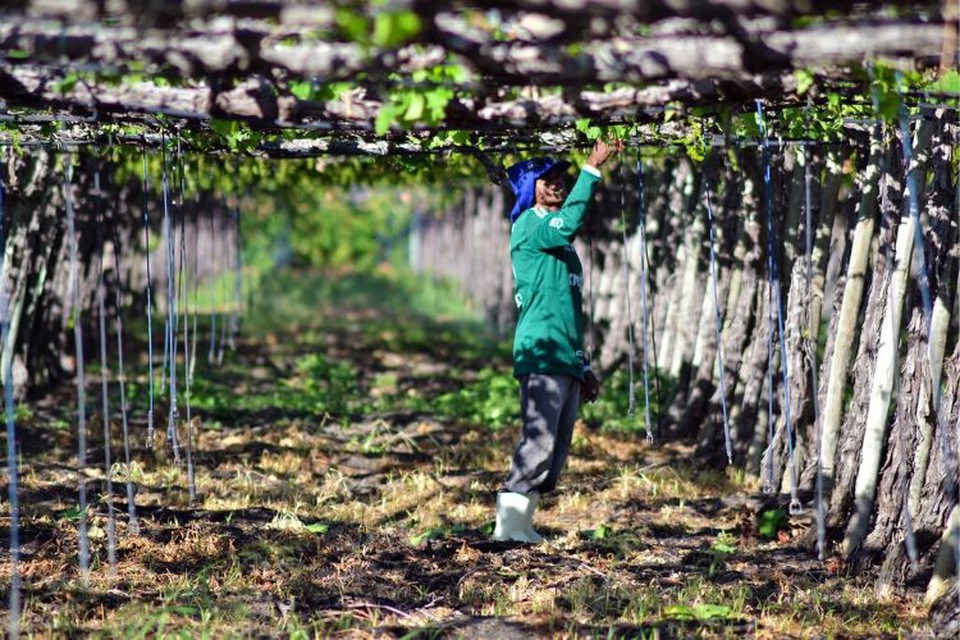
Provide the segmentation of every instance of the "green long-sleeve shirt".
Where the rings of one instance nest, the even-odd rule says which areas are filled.
[[[541,210],[535,207],[524,212],[513,225],[510,247],[515,283],[515,298],[519,311],[519,315],[514,340],[514,375],[520,376],[532,373],[563,374],[582,380],[584,373],[582,290],[583,284],[583,269],[578,256],[571,243],[582,226],[596,185],[600,179],[598,174],[585,169],[581,173],[561,208],[554,212]]]

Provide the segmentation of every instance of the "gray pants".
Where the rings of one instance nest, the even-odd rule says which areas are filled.
[[[575,421],[578,414],[580,381],[567,375],[531,374],[520,378],[520,393],[523,424],[521,438],[514,454],[511,470],[505,484],[505,491],[524,493],[534,492],[543,493],[554,490],[568,455]]]

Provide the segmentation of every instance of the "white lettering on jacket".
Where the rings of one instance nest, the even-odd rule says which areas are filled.
[[[569,274],[569,284],[571,287],[582,288],[583,280],[582,276],[578,274]]]

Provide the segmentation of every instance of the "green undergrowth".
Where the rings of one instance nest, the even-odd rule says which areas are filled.
[[[286,376],[273,378],[273,384],[252,388],[245,384],[239,389],[231,382],[243,372],[228,366],[225,372],[197,378],[191,390],[191,399],[194,407],[209,417],[227,419],[240,413],[270,412],[278,415],[284,412],[312,417],[322,417],[326,415],[342,415],[354,412],[361,412],[370,407],[359,398],[358,378],[357,371],[348,362],[333,362],[319,353],[310,353],[294,360],[291,370]],[[181,396],[186,400],[185,391]]]
[[[581,412],[582,417],[591,427],[617,431],[646,433],[646,397],[649,393],[649,413],[651,421],[655,424],[669,395],[671,387],[675,382],[667,376],[651,373],[648,388],[644,388],[642,362],[633,371],[633,392],[631,401],[631,375],[628,368],[621,367],[611,373],[608,378],[602,381],[602,395],[597,402],[583,406]]]
[[[472,381],[459,387],[432,397],[416,397],[402,403],[419,411],[490,427],[498,430],[513,424],[518,424],[520,419],[519,404],[519,387],[509,368],[483,368],[478,371]]]
[[[405,321],[422,321],[427,325],[438,322],[457,322],[482,328],[479,315],[469,308],[466,298],[449,282],[391,269],[370,273],[343,273],[278,269],[262,274],[256,291],[252,293],[250,307],[244,318],[244,330],[256,335],[272,331],[302,327],[355,325],[365,330],[378,330],[386,320],[388,326]],[[351,312],[364,314],[362,326]]]
[[[222,366],[207,363],[209,317],[198,322],[197,368],[191,391],[193,414],[199,418],[194,445],[197,498],[187,495],[187,468],[172,463],[160,438],[153,452],[133,451],[141,534],[129,532],[121,489],[122,465],[116,469],[113,506],[118,518],[118,564],[115,574],[108,569],[105,534],[108,526],[100,472],[91,475],[87,512],[92,536],[92,581],[82,587],[76,566],[77,495],[73,473],[53,456],[73,456],[72,414],[62,424],[46,424],[50,448],[25,456],[23,527],[32,550],[22,560],[29,591],[23,620],[28,637],[180,638],[477,637],[849,637],[922,632],[925,624],[917,600],[881,598],[862,580],[836,573],[792,542],[793,526],[779,511],[762,512],[721,498],[749,489],[743,478],[698,464],[687,447],[673,443],[651,446],[644,440],[642,366],[634,371],[634,416],[629,416],[629,371],[605,375],[603,400],[584,409],[584,421],[599,432],[578,427],[559,491],[542,499],[534,522],[550,544],[528,546],[492,543],[495,495],[509,466],[519,427],[517,382],[512,376],[509,342],[491,332],[455,292],[442,284],[393,271],[365,275],[305,272],[274,272],[261,280],[236,339],[236,351],[225,350]],[[145,360],[131,357],[130,402],[140,430],[147,396]],[[36,427],[46,414],[38,407],[20,413]],[[671,381],[662,378],[659,397],[666,399]]]
[[[224,342],[223,325],[230,322],[230,313],[202,313],[197,320],[194,375],[190,390],[190,403],[210,425],[227,424],[245,416],[286,414],[314,419],[348,420],[374,411],[413,410],[501,427],[516,415],[516,383],[510,374],[509,345],[492,332],[462,294],[446,281],[387,268],[371,273],[344,273],[288,269],[254,270],[244,280],[245,313],[239,318],[240,331],[234,341],[240,351],[263,342],[274,345],[258,367],[253,368]],[[154,394],[162,400],[165,390],[161,363],[164,315],[154,315]],[[131,402],[147,402],[150,378],[143,358],[126,386]],[[128,323],[135,335],[146,342],[146,320],[137,318]],[[180,373],[178,404],[186,406],[188,392]]]
[[[261,371],[248,371],[228,354],[222,367],[204,365],[212,316],[203,316],[199,324],[201,358],[191,391],[192,404],[212,418],[222,421],[237,413],[286,412],[317,419],[345,419],[374,411],[410,410],[498,430],[519,423],[519,385],[512,372],[510,339],[495,335],[461,292],[448,282],[388,268],[375,273],[327,273],[318,271],[277,269],[250,278],[248,311],[241,319],[241,333],[247,340],[276,342],[285,354]],[[633,373],[633,397],[631,402],[629,370],[622,366],[603,381],[604,392],[598,402],[583,407],[581,415],[589,426],[606,430],[645,433],[645,394],[640,366]],[[650,377],[650,417],[655,421],[672,381],[666,377]],[[249,382],[250,372],[267,379],[268,385]],[[134,382],[131,393],[135,399],[145,391]],[[181,404],[185,403],[185,390],[181,388]],[[230,316],[217,318],[221,324]]]

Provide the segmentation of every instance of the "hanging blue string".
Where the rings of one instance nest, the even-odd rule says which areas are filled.
[[[179,177],[179,189],[177,203],[180,210],[179,271],[180,301],[182,312],[184,366],[183,384],[185,393],[186,415],[186,450],[188,482],[188,494],[191,502],[196,501],[195,469],[193,464],[192,447],[193,441],[191,419],[191,388],[189,326],[190,314],[186,268],[187,255],[186,242],[185,173],[185,165],[182,154],[182,140],[178,137],[177,146],[177,165]],[[178,323],[182,322],[178,315]]]
[[[629,378],[628,415],[632,418],[635,414],[635,348],[634,323],[631,289],[631,282],[627,233],[627,226],[625,216],[625,182],[623,177],[625,167],[624,163],[620,163],[619,171],[620,175],[620,201],[624,276],[628,325],[628,364]]]
[[[146,293],[148,365],[148,376],[149,398],[147,421],[147,448],[153,448],[155,435],[154,430],[155,393],[154,379],[153,324],[152,282],[150,264],[150,223],[148,202],[147,159],[147,152],[144,147],[142,162],[143,202],[144,246],[146,269]]]
[[[795,447],[791,413],[789,378],[789,368],[785,340],[782,299],[778,266],[775,257],[775,232],[773,218],[773,193],[771,171],[769,140],[761,101],[757,99],[757,117],[762,143],[762,158],[764,174],[765,199],[767,210],[768,254],[768,268],[770,280],[770,295],[775,306],[781,359],[781,367],[784,396],[784,413],[786,429],[789,465],[791,499],[790,508],[791,514],[803,510],[797,495],[797,476]],[[772,348],[768,361],[770,368],[770,397],[771,423],[769,427],[772,434],[772,398],[774,391],[772,372]],[[772,460],[769,460],[770,470],[772,475]],[[768,442],[768,447],[772,447],[772,438]],[[771,346],[774,338],[771,334]]]
[[[81,577],[84,584],[88,584],[90,571],[89,562],[90,551],[89,546],[87,510],[86,458],[87,454],[86,434],[86,404],[84,370],[84,356],[82,336],[82,323],[79,297],[78,252],[74,209],[72,198],[72,162],[68,157],[63,188],[64,186],[66,208],[67,238],[69,244],[70,280],[76,359],[76,377],[78,416],[78,473],[79,491],[78,552]]]
[[[717,263],[715,247],[715,226],[711,196],[710,179],[705,177],[705,191],[706,207],[708,218],[710,254],[710,264],[712,283],[712,290],[715,310],[716,326],[717,355],[719,370],[721,402],[725,444],[725,449],[729,464],[733,465],[733,455],[731,434],[727,408],[725,374],[726,374],[722,340],[723,316],[719,301]]]
[[[124,456],[126,467],[125,482],[126,486],[128,519],[127,530],[131,535],[138,535],[140,531],[136,512],[134,483],[132,471],[129,438],[129,431],[128,408],[126,394],[126,381],[124,361],[123,325],[122,310],[122,296],[123,284],[121,278],[121,242],[117,223],[115,218],[113,223],[115,262],[116,260],[115,316],[118,362],[118,383],[120,395]]]
[[[231,317],[229,339],[229,345],[231,352],[236,352],[236,338],[239,333],[240,317],[243,305],[242,284],[243,265],[242,260],[242,245],[240,199],[239,193],[234,193],[234,206],[232,210],[232,216],[234,231],[234,309]]]
[[[638,231],[641,257],[640,265],[642,332],[643,363],[644,377],[644,413],[646,436],[647,441],[652,444],[655,440],[653,422],[651,418],[650,403],[650,375],[649,366],[650,356],[648,347],[649,313],[647,302],[647,290],[648,284],[647,263],[646,228],[646,210],[642,158],[638,150],[636,165],[638,204]]]
[[[8,636],[16,639],[19,635],[21,591],[19,527],[19,470],[16,443],[16,427],[13,389],[12,352],[11,348],[11,357],[5,360],[3,373],[7,447],[8,496],[10,515],[10,545],[11,584],[8,601]],[[6,185],[0,170],[0,279],[0,347],[0,351],[5,351],[7,341],[16,338],[10,335],[9,302],[5,269],[6,237]]]
[[[215,361],[215,356],[217,352],[217,323],[219,295],[219,287],[211,286],[213,292],[212,296],[210,334],[208,357],[207,358],[208,365],[213,365]],[[210,263],[215,269],[218,264],[217,253],[217,238],[216,209],[210,212]],[[211,285],[216,285],[217,274],[215,271],[209,281]]]
[[[111,429],[109,409],[109,368],[107,342],[105,292],[104,269],[104,256],[105,240],[104,235],[100,176],[99,167],[94,171],[94,201],[96,220],[98,254],[97,300],[101,373],[101,418],[104,440],[105,504],[107,511],[108,562],[112,573],[116,573],[117,556],[116,551],[116,515],[112,503],[113,495]]]
[[[192,276],[193,280],[193,297],[192,330],[190,364],[188,372],[188,379],[192,386],[196,365],[196,353],[198,342],[198,331],[200,270],[199,263],[200,235],[199,190],[194,190],[194,231]]]
[[[774,409],[775,387],[773,361],[774,345],[773,276],[775,266],[773,237],[770,228],[772,224],[772,193],[765,199],[768,211],[768,288],[767,292],[768,304],[767,324],[768,334],[768,350],[767,373],[768,395],[767,446],[764,455],[764,467],[762,492],[771,494],[774,490],[773,481],[773,470],[772,451],[774,436]],[[772,191],[772,187],[766,187],[770,182],[769,146],[765,144],[766,138],[766,131],[761,104],[757,100],[757,115],[763,143],[761,145],[763,172],[766,191]]]
[[[223,362],[225,347],[227,343],[227,327],[228,323],[227,310],[229,303],[229,294],[227,287],[226,264],[223,264],[224,268],[220,270],[219,292],[223,309],[220,318],[220,331],[217,355],[217,367],[222,366]],[[230,228],[230,212],[228,199],[224,196],[223,205],[223,212],[221,223],[222,247],[222,262],[227,263],[230,256],[229,232]]]
[[[177,400],[176,368],[177,326],[177,308],[174,246],[175,222],[171,220],[165,148],[162,141],[162,191],[164,216],[163,228],[167,246],[167,316],[165,336],[165,356],[169,352],[169,390],[168,394],[169,404],[167,434],[172,450],[175,463],[179,465],[181,461],[180,451],[176,428],[176,422],[178,413]]]

